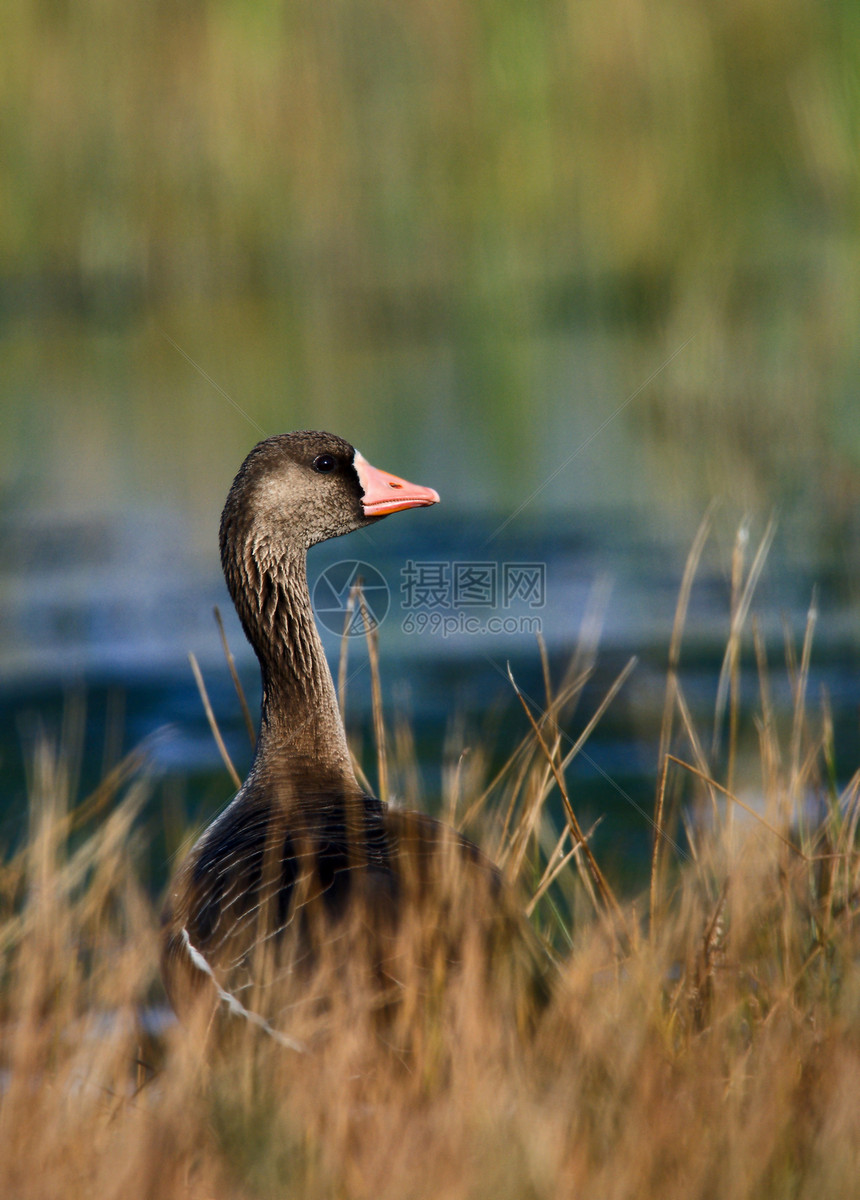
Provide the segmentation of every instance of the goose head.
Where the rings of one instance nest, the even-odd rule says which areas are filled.
[[[235,551],[238,542],[245,543],[256,558],[276,562],[293,550],[305,550],[318,542],[353,531],[396,511],[435,504],[440,499],[435,489],[419,486],[374,467],[347,441],[327,432],[305,431],[274,436],[258,444],[246,458],[231,487],[223,513],[221,527],[222,560]]]

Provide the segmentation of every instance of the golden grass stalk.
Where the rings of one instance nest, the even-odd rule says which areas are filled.
[[[711,517],[714,507],[712,502],[701,522],[685,564],[673,625],[669,650],[666,688],[658,754],[658,763],[665,763],[672,736],[678,684],[678,671],[683,633],[694,578],[710,531]],[[650,926],[652,930],[657,926],[660,878],[659,871],[661,842],[664,836],[665,790],[666,775],[665,771],[661,771],[656,798],[652,850],[650,893]]]
[[[221,639],[222,646],[240,706],[252,749],[256,746],[256,737],[254,725],[245,693],[237,672],[234,658],[227,639],[219,606],[215,605],[213,610]]]
[[[222,736],[212,707],[201,671],[195,655],[189,652],[189,660],[204,708],[208,722],[223,762],[236,789],[240,788],[242,782],[229,754]]]
[[[358,601],[360,608],[367,645],[371,676],[371,691],[374,734],[377,756],[378,796],[385,804],[389,799],[387,742],[382,697],[381,678],[379,666],[378,631],[370,616],[359,579],[356,584]]]
[[[543,796],[554,787],[573,811],[564,778],[564,714],[545,671],[546,712],[523,703],[527,732],[487,796],[488,753],[454,754],[449,813],[480,811],[487,838],[512,857],[528,842],[536,878],[527,908],[538,923],[579,890],[577,859],[612,925],[584,904],[556,942],[558,981],[538,1023],[521,1036],[465,959],[458,970],[442,960],[418,979],[403,972],[403,1013],[378,1036],[378,1007],[357,1005],[361,980],[343,977],[295,1008],[295,1032],[310,1049],[298,1057],[252,1030],[220,1055],[206,1054],[203,1031],[171,1023],[157,979],[158,902],[141,886],[136,849],[146,783],[130,762],[119,765],[92,796],[77,799],[76,717],[67,723],[65,748],[39,742],[29,773],[30,835],[0,870],[0,1196],[127,1199],[268,1200],[284,1196],[373,1200],[610,1196],[640,1200],[841,1200],[855,1191],[860,1162],[856,1130],[860,1124],[860,850],[860,769],[840,787],[826,708],[820,721],[806,703],[812,660],[810,623],[793,677],[795,708],[784,731],[773,709],[762,635],[752,631],[760,680],[759,763],[735,757],[733,789],[712,777],[678,679],[671,685],[671,722],[690,754],[671,741],[661,759],[661,791],[680,773],[712,805],[684,812],[696,854],[678,862],[644,940],[642,898],[618,896],[586,860],[591,832],[577,838],[575,822],[554,830]],[[409,937],[433,939],[442,920],[468,928],[471,912],[466,897],[448,912],[418,917]],[[738,811],[734,824],[711,817],[724,799]],[[742,799],[760,770],[761,805]],[[807,807],[810,794],[828,796],[822,811]],[[623,941],[612,936],[615,921],[630,933]]]
[[[595,883],[605,903],[621,927],[625,927],[624,917],[611,888],[601,870],[582,831],[570,800],[563,777],[550,751],[528,704],[517,686],[509,667],[508,672],[511,683],[532,727],[536,739],[547,760],[560,793],[575,844],[581,848]]]

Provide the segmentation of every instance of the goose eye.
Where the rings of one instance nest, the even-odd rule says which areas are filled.
[[[314,470],[320,473],[331,473],[337,468],[337,460],[332,454],[321,454],[314,459],[313,464]]]

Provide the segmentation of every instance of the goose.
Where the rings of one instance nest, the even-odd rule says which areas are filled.
[[[376,989],[389,996],[403,986],[404,954],[411,955],[425,978],[458,961],[470,939],[485,948],[509,942],[524,921],[494,865],[467,838],[428,816],[388,806],[362,789],[354,772],[333,682],[313,616],[305,560],[311,545],[378,522],[393,513],[437,504],[439,493],[373,467],[347,440],[321,431],[300,431],[267,438],[250,450],[229,491],[220,524],[221,563],[244,632],[258,657],[262,680],[261,722],[252,766],[238,794],[194,843],[170,886],[162,917],[161,968],[167,996],[181,1020],[202,1003],[211,1019],[250,1021],[291,1044],[288,1028],[301,996],[312,993],[312,970],[327,953],[335,969],[328,986],[348,987],[352,979],[372,977]]]

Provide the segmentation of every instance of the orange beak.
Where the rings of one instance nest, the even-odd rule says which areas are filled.
[[[363,490],[362,506],[365,516],[381,516],[409,508],[428,506],[438,502],[440,498],[438,493],[433,489],[414,484],[374,467],[356,449],[353,461]]]

